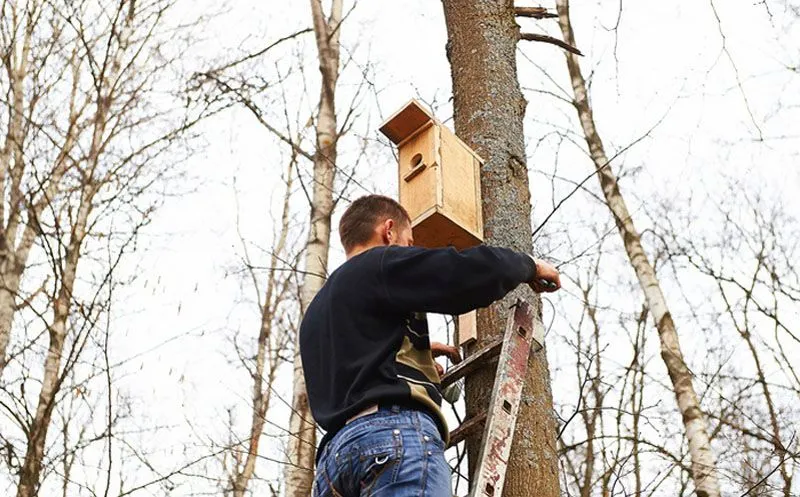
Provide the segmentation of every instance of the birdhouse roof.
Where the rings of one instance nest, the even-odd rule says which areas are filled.
[[[398,144],[411,135],[421,127],[430,121],[435,121],[433,115],[416,100],[412,99],[398,111],[386,120],[380,128],[380,131],[391,140],[394,144]]]

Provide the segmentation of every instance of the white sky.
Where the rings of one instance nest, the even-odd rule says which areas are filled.
[[[743,92],[739,89],[730,58],[721,49],[721,36],[709,2],[625,2],[616,38],[612,29],[618,17],[617,3],[573,1],[572,12],[585,75],[592,73],[592,98],[598,125],[611,155],[663,120],[653,133],[622,157],[625,171],[639,170],[622,185],[632,211],[637,212],[651,193],[684,202],[688,191],[719,183],[722,173],[736,178],[755,175],[796,213],[800,213],[796,193],[800,183],[797,154],[800,143],[800,76],[781,66],[800,65],[800,30],[797,24],[782,26],[785,15],[776,11],[773,27],[763,7],[749,2],[715,1]],[[235,331],[254,338],[259,317],[249,282],[240,275],[242,247],[237,230],[237,209],[243,237],[254,246],[269,247],[273,226],[269,212],[280,198],[279,179],[283,169],[281,146],[243,110],[231,110],[202,125],[204,145],[187,163],[195,193],[168,200],[146,232],[147,251],[137,255],[138,281],[126,291],[127,306],[117,306],[117,358],[127,357],[155,348],[124,367],[130,373],[119,385],[134,398],[139,423],[174,427],[153,441],[175,448],[226,441],[227,409],[237,405],[241,425],[246,424],[250,381],[235,361],[231,338]],[[374,90],[359,102],[363,117],[356,131],[375,141],[379,122],[413,96],[435,106],[438,117],[452,125],[449,68],[444,51],[446,35],[440,3],[416,0],[400,2],[360,2],[342,29],[344,46],[361,66],[369,61]],[[204,38],[187,57],[187,65],[229,60],[311,24],[307,2],[235,0],[209,22]],[[536,141],[557,126],[569,127],[574,141],[581,144],[573,109],[548,96],[526,90],[528,146],[536,224],[549,212],[554,191],[557,199],[569,192],[571,185],[551,181],[535,171],[554,172],[580,182],[592,167],[576,146],[563,146],[556,157],[557,141],[552,135],[535,148]],[[568,90],[564,57],[555,46],[522,43],[518,65],[523,88],[559,92],[543,73]],[[300,87],[288,90],[306,115],[318,92],[313,35],[307,35],[257,63],[270,78],[275,61],[288,68],[291,57],[287,50],[300,47],[305,54],[309,99],[300,104]],[[367,162],[360,165],[355,176],[368,190],[393,195],[397,192],[391,149],[376,143]],[[190,19],[199,13],[220,8],[215,1],[185,1],[174,15]],[[345,106],[361,74],[350,66],[341,79],[340,108]],[[573,215],[598,211],[583,194],[569,201]],[[554,389],[557,399],[566,402],[574,379],[563,380],[555,371]],[[269,419],[287,425],[288,410],[276,400]],[[560,36],[555,21],[530,24],[530,29]],[[279,443],[265,437],[265,454],[280,458]],[[765,141],[760,143],[741,93],[745,94]],[[330,271],[343,261],[341,251],[334,242]],[[563,245],[550,255],[566,260],[573,252]],[[284,376],[279,392],[289,400],[291,386]],[[277,466],[265,463],[258,469],[265,479]],[[302,198],[296,196],[297,216],[305,221]],[[566,294],[549,298],[563,307],[570,296]],[[559,361],[564,350],[550,352],[551,365]],[[557,320],[552,333],[567,333],[563,323]],[[190,495],[189,487],[181,487],[169,495]],[[345,164],[353,155],[345,150],[338,163]],[[622,306],[638,309],[640,297]],[[365,191],[351,187],[349,194],[356,197]],[[168,457],[161,461],[165,469],[171,465]],[[643,229],[648,221],[637,219]]]

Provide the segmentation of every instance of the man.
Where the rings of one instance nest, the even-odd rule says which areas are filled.
[[[356,199],[342,216],[339,230],[348,261],[332,273],[307,309],[300,330],[300,350],[305,373],[309,403],[315,420],[326,432],[318,450],[314,497],[413,496],[451,497],[450,469],[443,455],[449,433],[441,407],[440,368],[433,357],[445,355],[458,362],[459,356],[457,348],[430,342],[424,312],[458,315],[486,306],[506,295],[521,283],[528,283],[536,291],[554,291],[560,287],[559,272],[549,264],[511,250],[483,245],[459,252],[452,248],[432,250],[414,247],[409,215],[401,205],[387,197],[372,195]]]

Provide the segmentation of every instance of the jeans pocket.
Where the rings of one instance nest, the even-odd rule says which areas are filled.
[[[342,497],[343,494],[340,492],[334,480],[338,479],[334,474],[333,479],[331,475],[325,467],[317,468],[317,473],[312,490],[312,497]]]
[[[370,495],[375,491],[395,481],[401,465],[403,452],[402,447],[402,440],[396,433],[389,442],[359,450],[360,474],[360,484],[362,491],[361,496]]]
[[[341,455],[337,452],[332,454],[330,443],[325,449],[317,465],[314,484],[312,491],[312,497],[342,497],[349,492],[346,487],[347,479],[347,467],[349,464],[348,454],[344,451]]]

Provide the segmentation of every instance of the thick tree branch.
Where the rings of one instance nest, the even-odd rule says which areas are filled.
[[[558,18],[558,14],[549,12],[546,8],[542,7],[515,7],[514,11],[517,17],[522,17],[538,19]]]
[[[520,36],[522,40],[540,42],[552,44],[577,55],[583,56],[583,53],[575,47],[563,41],[552,36],[532,33],[521,33]]]

